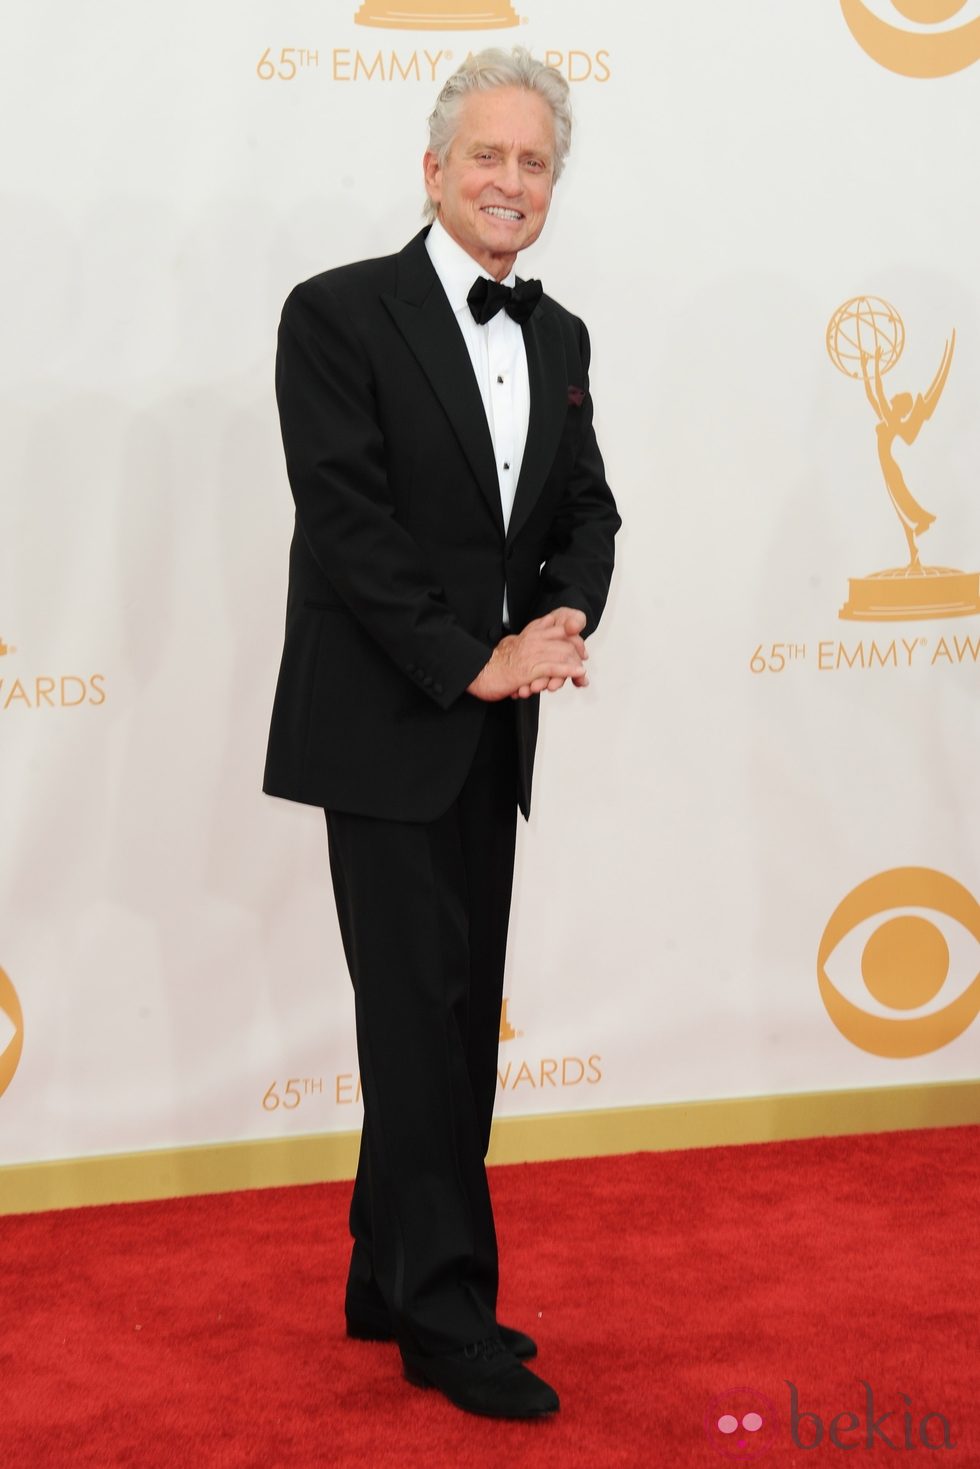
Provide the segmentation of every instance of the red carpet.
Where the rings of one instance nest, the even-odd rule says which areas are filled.
[[[537,1335],[540,1371],[563,1396],[558,1418],[534,1425],[489,1422],[463,1415],[435,1395],[404,1384],[394,1346],[351,1343],[342,1335],[348,1185],[320,1186],[0,1219],[4,1272],[0,1340],[3,1464],[11,1469],[67,1469],[71,1466],[243,1466],[518,1469],[611,1469],[759,1463],[766,1466],[907,1461],[980,1467],[980,1128],[963,1128],[495,1169],[493,1179],[503,1266],[502,1318]],[[943,1414],[954,1449],[923,1450],[919,1427],[926,1414]],[[937,1416],[923,1425],[929,1443],[940,1444],[948,1430]],[[739,1429],[726,1437],[713,1425],[730,1409]],[[740,1426],[754,1406],[764,1422],[754,1433]],[[800,1418],[794,1430],[788,1381],[795,1386]]]

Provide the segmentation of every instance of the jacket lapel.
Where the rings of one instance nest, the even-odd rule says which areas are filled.
[[[493,448],[483,403],[463,337],[431,263],[424,242],[427,231],[423,231],[399,254],[396,293],[381,296],[384,304],[427,377],[444,410],[502,536],[504,529]]]
[[[508,543],[516,537],[534,505],[554,460],[568,410],[566,361],[557,315],[546,301],[542,302],[523,328],[530,386],[530,413],[527,440],[507,534]]]

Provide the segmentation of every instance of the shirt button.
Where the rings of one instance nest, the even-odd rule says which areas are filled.
[[[503,467],[505,471],[509,471],[510,469],[510,463],[506,461],[503,465]]]
[[[504,379],[502,375],[498,375],[496,380],[498,384],[504,384]]]

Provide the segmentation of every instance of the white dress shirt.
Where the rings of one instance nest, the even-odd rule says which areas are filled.
[[[504,527],[509,523],[527,438],[530,407],[529,378],[522,329],[503,309],[483,326],[475,321],[466,299],[477,276],[492,278],[446,231],[436,219],[426,239],[427,251],[454,313],[468,351],[485,410],[495,457]],[[502,620],[507,625],[509,618],[505,588]],[[517,277],[512,271],[501,284],[514,286]]]

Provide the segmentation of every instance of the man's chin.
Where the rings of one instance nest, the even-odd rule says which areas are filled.
[[[490,225],[484,227],[483,236],[486,242],[502,248],[519,248],[529,232],[523,220],[518,224],[511,225],[507,222],[499,222],[495,221]]]
[[[505,221],[497,222],[482,232],[485,248],[495,253],[504,254],[515,254],[529,246],[537,237],[540,232],[531,229],[525,219],[512,225]],[[505,227],[501,228],[494,227],[499,223]]]

